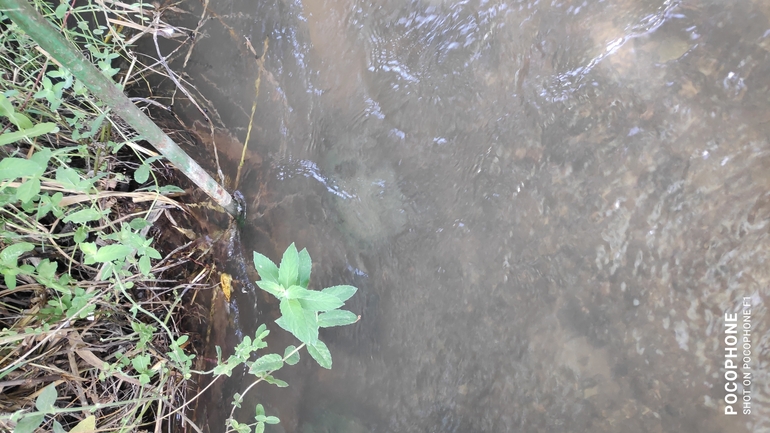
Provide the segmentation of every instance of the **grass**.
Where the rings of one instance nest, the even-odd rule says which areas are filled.
[[[183,190],[168,184],[168,166],[84,87],[0,12],[0,257],[0,419],[0,430],[56,432],[170,430],[184,426],[198,430],[184,415],[188,379],[194,374],[187,336],[180,331],[184,295],[212,287],[213,267],[200,265],[208,261],[206,248],[179,235],[189,228],[173,229],[177,220],[184,219],[185,207],[177,201]],[[161,22],[159,13],[148,5],[93,1],[82,4],[36,2],[36,7],[70,39],[88,53],[96,66],[122,86],[142,83],[149,74],[166,72],[163,61],[141,62],[131,50],[136,39],[173,28]],[[142,104],[160,105],[149,95],[143,95]]]

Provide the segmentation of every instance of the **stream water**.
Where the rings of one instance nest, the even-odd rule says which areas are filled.
[[[312,285],[352,284],[361,288],[348,307],[363,317],[358,324],[321,333],[334,358],[333,370],[323,371],[306,361],[277,375],[292,384],[286,389],[259,388],[242,412],[247,418],[258,400],[283,421],[275,431],[310,433],[409,432],[770,432],[769,328],[770,248],[770,5],[767,1],[572,0],[215,0],[185,71],[210,104],[209,115],[243,143],[256,100],[249,150],[262,162],[248,167],[240,186],[251,210],[241,238],[246,257],[255,249],[277,260],[289,242],[308,249],[314,260]],[[245,293],[230,305],[236,334],[253,332],[258,320],[274,318],[276,307],[257,294]],[[725,315],[736,313],[750,346],[746,368],[726,369]],[[238,379],[223,385],[223,407],[245,384]],[[725,415],[726,389],[735,389],[737,415]],[[192,28],[203,9],[190,3]]]

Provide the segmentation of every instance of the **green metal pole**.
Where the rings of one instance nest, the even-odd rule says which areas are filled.
[[[95,96],[103,101],[116,113],[165,156],[168,160],[208,194],[214,201],[235,217],[239,215],[238,207],[228,192],[221,186],[191,158],[149,118],[128,99],[112,80],[104,75],[85,58],[79,50],[65,39],[55,27],[49,22],[26,0],[0,0],[0,7],[20,28],[34,39],[39,45],[83,83]]]

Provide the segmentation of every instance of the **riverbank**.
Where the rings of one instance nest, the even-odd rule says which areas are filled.
[[[199,430],[186,416],[189,382],[196,368],[191,340],[204,341],[206,335],[188,334],[207,319],[208,312],[186,307],[218,290],[220,275],[212,261],[213,240],[204,234],[222,228],[201,221],[198,209],[213,209],[193,186],[68,72],[0,12],[0,143],[2,150],[0,165],[0,272],[4,277],[0,284],[0,428],[22,433],[37,431],[76,431]],[[92,2],[72,8],[66,2],[53,9],[49,3],[36,2],[36,7],[73,42],[90,54],[91,61],[124,89],[135,88],[141,95],[133,101],[145,110],[162,110],[171,115],[172,101],[154,98],[148,79],[167,73],[163,63],[133,52],[133,45],[143,37],[188,35],[162,22],[159,10],[115,2]],[[175,140],[190,136],[176,133]]]

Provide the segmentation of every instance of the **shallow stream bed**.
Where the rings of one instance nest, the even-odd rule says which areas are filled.
[[[241,240],[246,254],[255,249],[276,258],[291,241],[308,249],[315,262],[313,285],[352,284],[361,287],[350,308],[363,317],[357,325],[322,333],[334,356],[334,369],[322,372],[307,362],[278,375],[292,384],[287,390],[261,390],[257,399],[282,420],[281,429],[289,433],[338,432],[757,432],[770,431],[769,324],[767,306],[770,284],[770,4],[764,1],[330,0],[216,0],[186,70],[196,86],[211,102],[214,120],[244,142],[259,75],[260,86],[249,149],[262,163],[248,169],[240,186],[251,209]],[[751,381],[737,390],[750,392],[751,414],[725,416],[725,313],[737,313],[741,321],[750,309],[750,365]],[[268,319],[276,308],[256,294],[243,294],[232,307],[239,332],[253,332],[258,314]],[[243,383],[233,380],[224,386],[224,406]],[[249,54],[247,37],[260,57]]]

